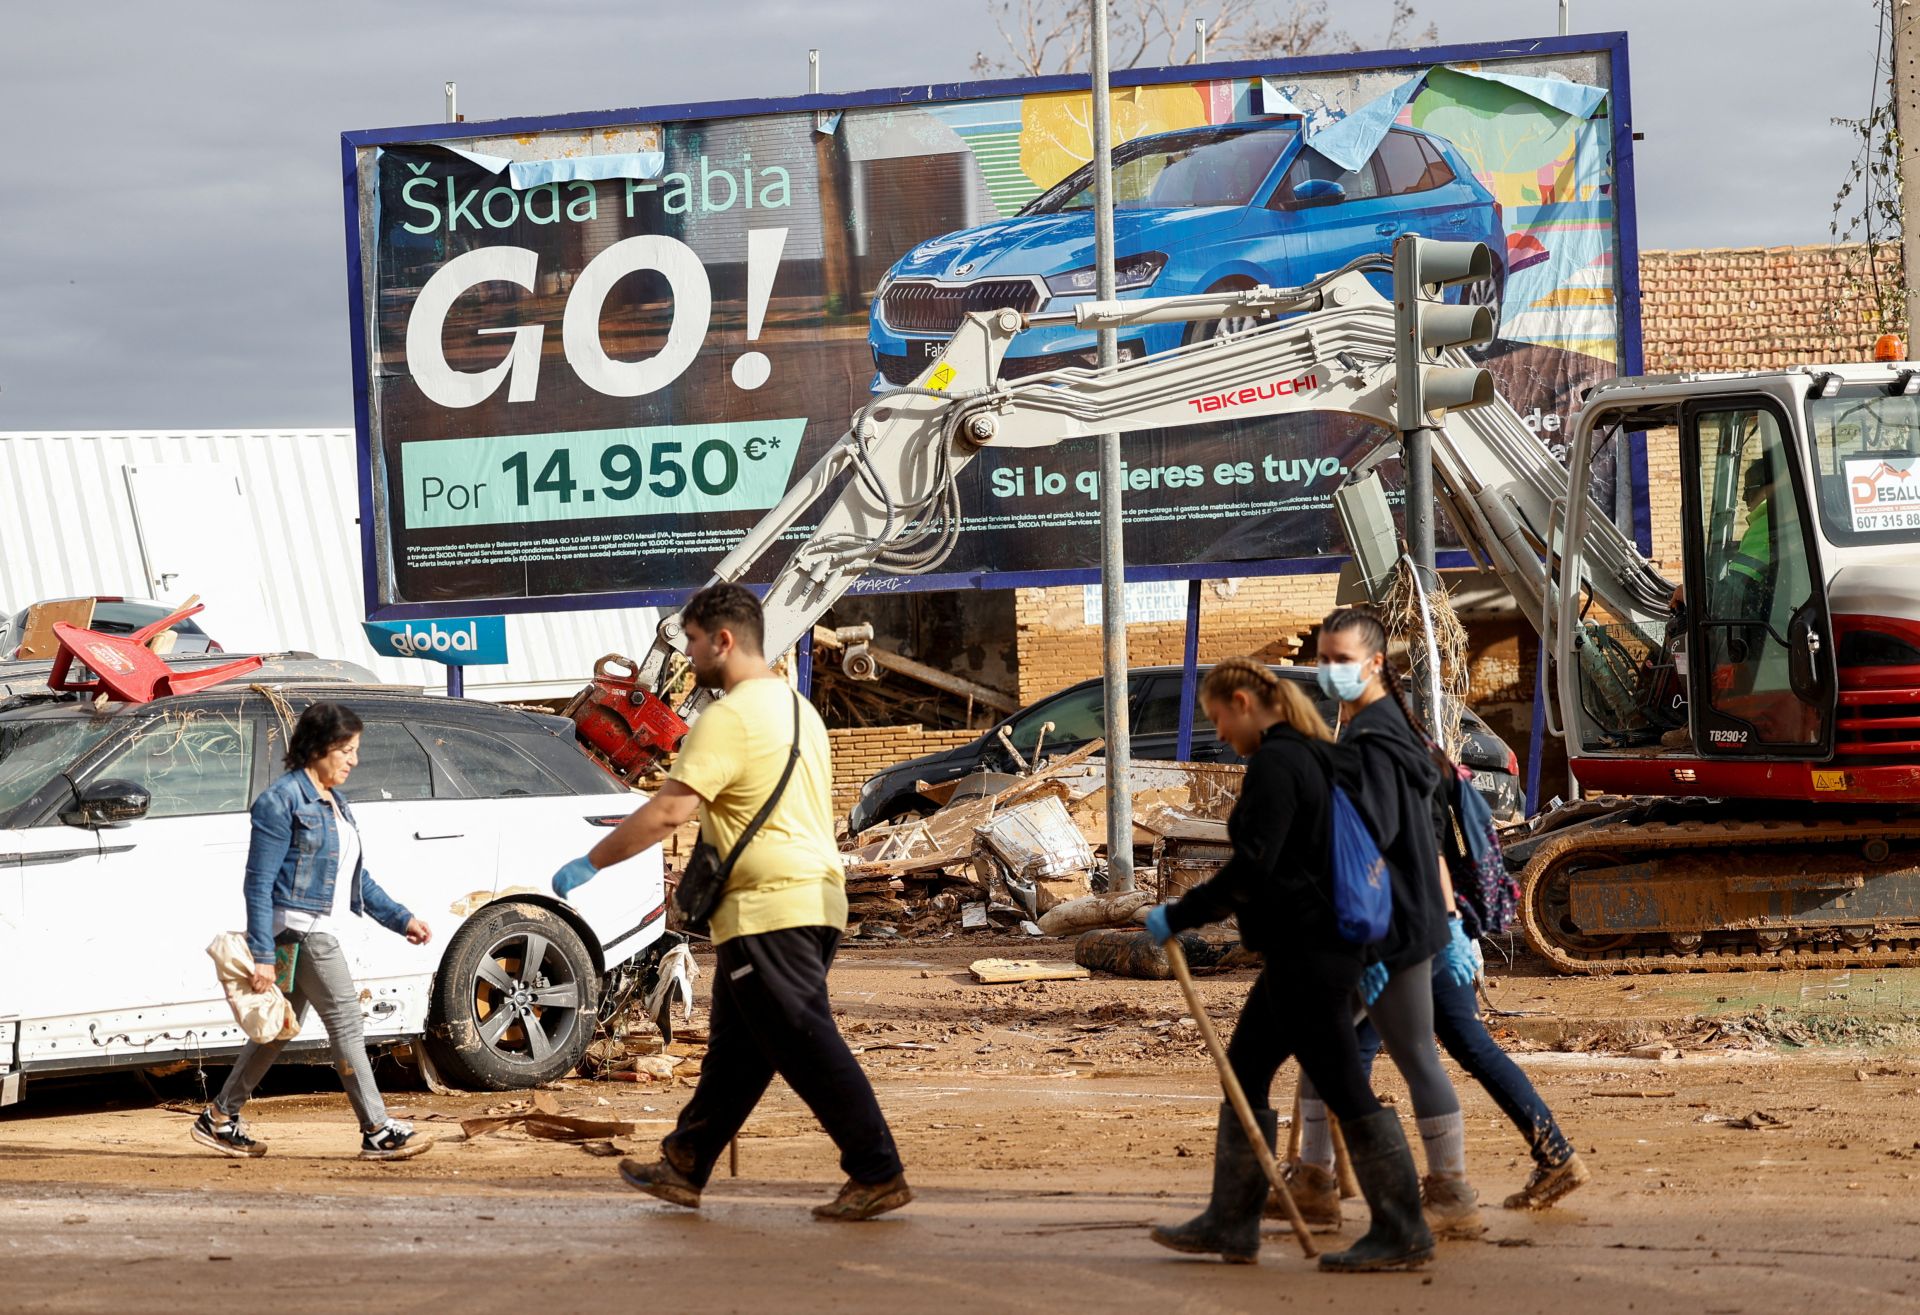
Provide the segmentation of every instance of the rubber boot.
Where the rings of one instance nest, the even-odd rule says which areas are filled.
[[[1181,1225],[1153,1227],[1150,1234],[1153,1241],[1170,1249],[1189,1254],[1219,1254],[1226,1263],[1252,1264],[1258,1259],[1262,1210],[1269,1188],[1268,1181],[1231,1105],[1223,1102],[1218,1111],[1213,1181],[1209,1204],[1201,1214]],[[1277,1112],[1267,1109],[1253,1111],[1270,1152],[1276,1142]]]
[[[1286,1165],[1285,1179],[1289,1193],[1308,1228],[1315,1233],[1338,1233],[1342,1227],[1343,1217],[1338,1180],[1334,1172],[1299,1161]],[[1271,1193],[1264,1212],[1268,1219],[1289,1220],[1285,1206],[1277,1193]]]
[[[1349,1250],[1320,1256],[1319,1265],[1323,1270],[1346,1272],[1416,1268],[1433,1256],[1434,1239],[1422,1216],[1419,1178],[1398,1118],[1392,1111],[1383,1109],[1358,1120],[1342,1121],[1352,1167],[1371,1215],[1369,1231]]]

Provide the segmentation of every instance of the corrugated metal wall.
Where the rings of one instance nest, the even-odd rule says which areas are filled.
[[[125,469],[130,466],[215,463],[239,477],[248,499],[253,524],[235,527],[234,552],[258,554],[274,630],[282,646],[355,661],[396,682],[443,685],[445,668],[422,661],[376,657],[359,629],[364,615],[353,432],[345,430],[116,433],[0,432],[0,604],[14,612],[39,599],[94,594],[152,597],[156,590],[146,577]],[[492,699],[553,697],[571,693],[587,680],[596,657],[614,651],[639,656],[650,642],[658,614],[652,609],[509,616],[507,623],[510,664],[467,669],[467,696]],[[199,620],[216,639],[221,635],[218,599],[207,590],[208,609]]]

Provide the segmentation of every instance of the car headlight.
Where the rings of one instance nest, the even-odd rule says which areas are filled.
[[[1151,285],[1165,266],[1168,258],[1165,253],[1148,252],[1115,260],[1115,291],[1133,290]],[[1051,292],[1058,295],[1092,295],[1097,289],[1094,266],[1087,266],[1047,278],[1046,283]]]

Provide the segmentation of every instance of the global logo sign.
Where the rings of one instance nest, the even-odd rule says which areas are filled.
[[[398,622],[364,622],[363,628],[372,647],[382,655],[421,659],[449,665],[500,665],[508,661],[504,617],[484,617],[480,618],[451,618]]]

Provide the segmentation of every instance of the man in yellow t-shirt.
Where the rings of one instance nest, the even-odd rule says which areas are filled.
[[[735,860],[724,895],[710,922],[717,955],[707,1048],[697,1088],[652,1164],[625,1158],[619,1168],[629,1184],[671,1203],[695,1209],[715,1164],[777,1073],[800,1096],[836,1143],[848,1180],[834,1201],[813,1209],[816,1218],[866,1220],[912,1200],[894,1140],[867,1078],[843,1040],[831,1015],[825,978],[845,926],[847,903],[831,813],[831,769],[827,734],[818,714],[769,668],[763,653],[763,613],[755,596],[737,584],[719,584],[696,593],[680,613],[690,662],[699,685],[724,692],[695,722],[659,792],[584,856],[561,868],[552,885],[562,899],[599,870],[659,843],[698,812],[702,838],[725,860],[793,760],[791,778],[764,822]]]

